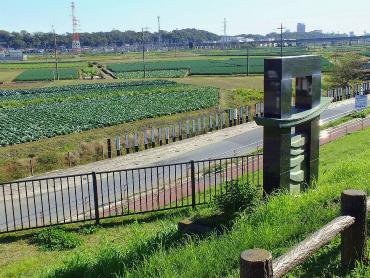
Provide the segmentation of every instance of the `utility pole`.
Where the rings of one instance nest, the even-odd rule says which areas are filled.
[[[142,31],[142,56],[143,68],[144,78],[146,78],[146,74],[145,57],[145,33],[143,33],[149,29],[146,27],[144,28],[143,26]]]
[[[283,56],[283,42],[284,44],[283,39],[283,30],[285,29],[282,24],[281,22],[281,26],[277,29],[280,30],[280,54],[282,58]]]
[[[158,21],[158,50],[162,49],[161,48],[161,29],[160,20],[160,16],[157,17]]]
[[[55,63],[56,79],[57,80],[59,80],[59,70],[58,65],[57,50],[57,46],[56,35],[55,31],[54,26],[52,26],[53,30],[54,38],[54,49]]]
[[[224,18],[223,25],[224,38],[223,39],[223,49],[225,49],[227,33],[227,22],[226,18]]]
[[[249,76],[249,47],[247,42],[247,76]]]

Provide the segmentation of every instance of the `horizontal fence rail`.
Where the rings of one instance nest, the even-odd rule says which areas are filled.
[[[370,198],[367,197],[365,192],[351,189],[343,191],[341,195],[341,211],[342,215],[336,218],[295,246],[286,253],[274,260],[273,261],[271,253],[263,249],[255,249],[244,251],[240,257],[240,278],[278,278],[282,277],[288,273],[294,268],[301,264],[311,256],[318,250],[327,244],[341,233],[341,265],[343,273],[351,270],[355,267],[357,262],[365,263],[368,262],[367,240],[367,217],[370,206]]]
[[[101,219],[185,207],[193,207],[211,202],[216,196],[221,194],[238,181],[260,186],[262,182],[262,169],[263,157],[261,153],[255,155],[232,157],[188,162],[121,170],[83,174],[79,175],[17,181],[0,185],[0,233],[12,232],[22,230],[71,223],[93,220],[97,222]]]

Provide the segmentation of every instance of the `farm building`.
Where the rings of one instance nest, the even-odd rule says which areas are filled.
[[[23,61],[27,60],[27,56],[22,53],[24,52],[17,50],[2,50],[4,51],[0,51],[0,62],[3,61]]]

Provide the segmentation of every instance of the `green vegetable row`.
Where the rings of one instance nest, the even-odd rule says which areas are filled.
[[[15,81],[50,81],[58,78],[57,77],[56,70],[53,68],[40,68],[38,69],[30,69],[26,70],[20,74],[15,78]],[[59,71],[59,79],[62,80],[74,79],[78,79],[78,70],[75,68],[59,68],[58,73]]]

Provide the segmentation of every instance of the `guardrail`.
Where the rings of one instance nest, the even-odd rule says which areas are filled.
[[[320,133],[320,144],[322,145],[333,141],[339,138],[347,135],[351,133],[356,131],[361,130],[370,126],[370,117],[365,117],[367,118],[359,118],[342,125],[333,128],[329,130],[325,130]]]
[[[328,243],[339,234],[341,234],[341,264],[343,271],[349,271],[355,267],[356,262],[367,262],[368,258],[367,249],[367,214],[370,209],[370,198],[367,199],[366,193],[358,190],[346,190],[341,195],[341,212],[342,216],[338,217],[314,233],[285,254],[272,261],[272,256],[270,252],[262,249],[255,249],[244,251],[240,257],[240,278],[278,278],[288,273],[295,267],[302,263],[319,249]]]
[[[239,180],[243,182],[260,186],[262,179],[262,154],[245,156],[230,157],[154,166],[75,175],[18,181],[0,184],[0,233],[4,233],[49,226],[95,220],[97,224],[101,219],[185,207],[193,207],[211,202],[214,197],[222,193]]]

